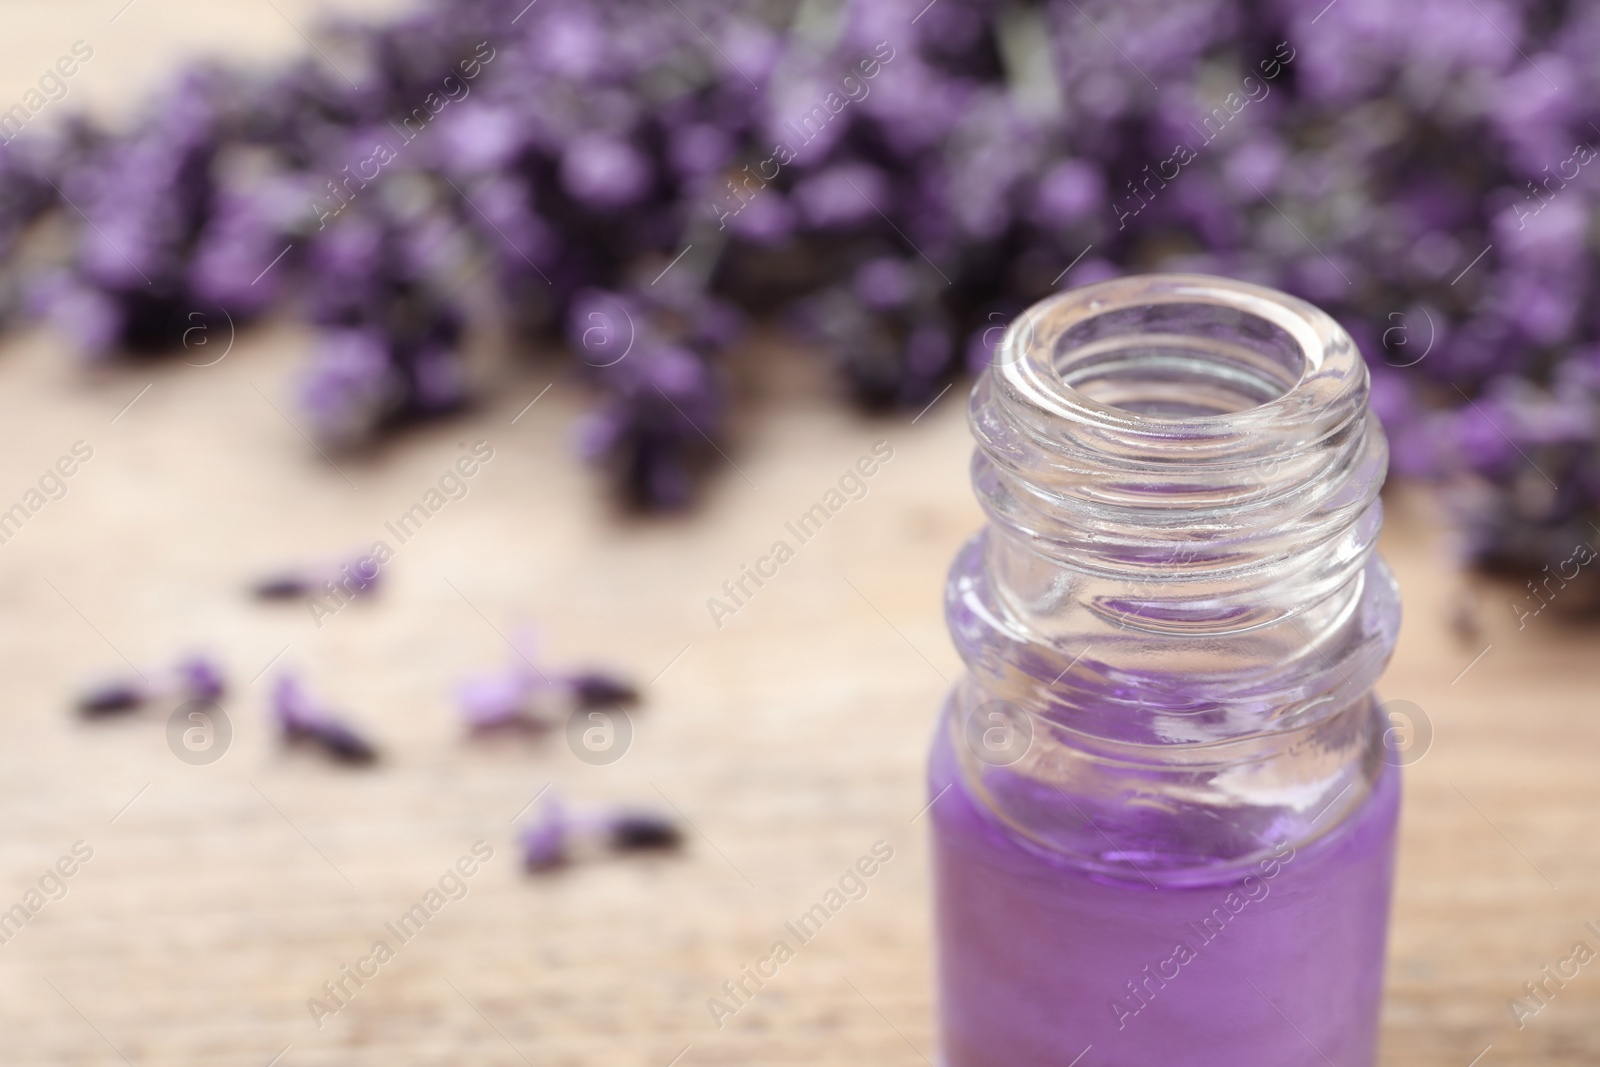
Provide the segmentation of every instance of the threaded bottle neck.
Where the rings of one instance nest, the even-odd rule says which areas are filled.
[[[1111,610],[1156,631],[1221,633],[1264,625],[1324,600],[1358,573],[1379,531],[1377,497],[1388,457],[1382,433],[1367,411],[1367,371],[1347,333],[1325,313],[1302,301],[1248,283],[1194,275],[1148,275],[1123,278],[1068,292],[1037,305],[1011,326],[973,395],[970,418],[978,444],[972,477],[980,500],[1002,537],[995,544],[1025,542],[1029,553],[1066,569],[1121,583],[1131,599]]]

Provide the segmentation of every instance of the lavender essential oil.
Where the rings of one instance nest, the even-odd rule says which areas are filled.
[[[1147,274],[1075,289],[1038,304],[1011,326],[973,394],[974,486],[991,524],[959,553],[947,586],[947,620],[968,669],[943,710],[930,762],[942,1046],[947,1067],[1322,1067],[1371,1067],[1374,1059],[1400,789],[1372,688],[1392,652],[1400,615],[1397,586],[1375,549],[1388,448],[1367,406],[1368,373],[1348,334],[1322,311],[1280,292],[1217,277]]]

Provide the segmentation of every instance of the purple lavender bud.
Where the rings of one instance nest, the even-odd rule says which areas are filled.
[[[313,745],[337,761],[355,765],[371,764],[378,758],[377,748],[351,727],[312,703],[300,682],[286,673],[278,678],[271,699],[272,709],[287,743]]]
[[[877,216],[877,209],[887,209],[888,183],[881,170],[868,164],[853,163],[836,165],[810,176],[795,187],[794,197],[808,223],[818,229],[835,229],[856,225]]]
[[[627,681],[601,671],[589,671],[573,675],[570,680],[573,693],[580,707],[586,708],[636,704],[640,700],[638,691]]]
[[[464,368],[458,351],[453,346],[427,345],[418,349],[412,356],[412,403],[419,413],[428,414],[455,410],[466,400],[468,394]]]
[[[598,14],[585,8],[564,7],[545,10],[533,40],[541,63],[560,75],[580,84],[597,74],[604,67],[609,40],[607,28]]]
[[[733,69],[725,73],[725,77],[743,79],[747,77],[759,84],[764,83],[783,52],[780,38],[769,28],[754,20],[735,17],[726,27],[719,50]]]
[[[597,132],[580,135],[569,144],[562,160],[561,171],[563,186],[574,198],[595,209],[609,210],[635,203],[648,192],[652,179],[650,162],[627,141]]]
[[[148,688],[138,682],[122,679],[116,679],[93,685],[80,694],[76,702],[77,709],[84,717],[97,718],[134,711],[143,705],[149,697]]]
[[[159,697],[184,702],[193,700],[216,701],[226,692],[225,676],[221,668],[209,658],[199,654],[193,654],[178,661],[153,684],[141,679],[121,677],[108,679],[90,687],[79,696],[76,702],[77,709],[88,718],[131,712]]]
[[[518,175],[495,175],[483,181],[470,191],[470,203],[465,209],[467,222],[489,246],[498,261],[502,273],[509,278],[522,280],[531,274],[542,288],[546,283],[538,271],[554,266],[561,241],[560,235],[533,209],[532,194],[526,181]]]
[[[625,412],[618,407],[610,407],[602,410],[585,413],[576,424],[573,435],[573,445],[579,456],[589,461],[597,461],[616,451],[621,447],[628,429]]]
[[[537,666],[538,634],[532,626],[522,626],[516,632],[512,641],[514,652],[503,667],[468,677],[456,686],[457,707],[468,728],[476,734],[507,729],[545,731],[552,727],[557,709],[546,706],[556,686]]]
[[[370,594],[379,588],[382,572],[381,566],[376,556],[369,554],[363,554],[344,564],[336,581],[342,588],[354,595]]]
[[[285,731],[299,730],[314,720],[317,714],[313,709],[301,683],[293,675],[285,674],[276,679],[271,698],[272,711]]]
[[[392,363],[390,350],[381,334],[375,329],[342,329],[325,331],[314,350],[312,364],[300,383],[301,408],[310,416],[320,437],[338,444],[348,444],[368,434],[395,402],[395,395],[402,387]]]
[[[336,567],[325,563],[294,566],[265,576],[251,585],[252,595],[261,600],[289,600],[328,595],[330,583],[341,597],[357,597],[373,594],[380,586],[382,571],[376,558],[369,554],[361,554]]]
[[[485,173],[506,168],[525,146],[526,132],[512,108],[471,101],[452,109],[451,120],[436,131],[443,143],[440,162],[457,174]]]
[[[1106,185],[1104,176],[1099,168],[1083,160],[1069,159],[1058,163],[1041,177],[1035,197],[1034,215],[1042,224],[1059,227],[1080,221],[1106,209]]]
[[[314,321],[330,323],[342,321],[341,315],[347,304],[364,302],[366,292],[374,281],[383,277],[385,260],[385,235],[383,229],[373,220],[356,213],[317,233],[310,247],[308,262],[309,273],[319,282],[308,293],[311,303],[311,316]]]
[[[1499,475],[1517,466],[1522,461],[1516,446],[1506,435],[1508,424],[1507,411],[1486,398],[1476,405],[1458,410],[1454,417],[1454,444],[1459,456],[1472,470],[1491,475]]]
[[[345,723],[330,719],[318,725],[312,737],[325,752],[338,761],[356,765],[364,765],[374,763],[379,755],[376,748],[366,739]]]
[[[30,303],[70,340],[80,357],[91,361],[105,358],[116,349],[125,331],[127,315],[118,301],[102,289],[76,282],[63,274],[42,280],[30,294]]]
[[[538,689],[537,680],[529,672],[512,669],[468,679],[456,686],[457,706],[469,729],[478,732],[514,727],[548,726],[531,714]]]
[[[213,302],[235,314],[252,315],[264,311],[285,289],[293,268],[276,261],[292,245],[287,235],[298,212],[305,210],[303,199],[284,181],[261,182],[256,189],[231,191],[220,197],[213,214],[196,243],[187,272],[189,288],[203,301]]]
[[[673,345],[662,345],[645,352],[636,369],[646,387],[652,387],[669,396],[693,405],[701,399],[699,395],[706,389],[709,377],[705,363],[685,348]]]
[[[726,164],[733,154],[733,144],[726,133],[711,124],[698,123],[678,130],[673,133],[669,151],[672,164],[681,176],[688,178],[700,177],[714,172]]]
[[[1264,133],[1244,142],[1229,155],[1224,166],[1224,173],[1230,187],[1239,198],[1257,195],[1256,190],[1272,195],[1287,163],[1287,153],[1279,139]]]
[[[296,599],[320,594],[320,588],[303,573],[286,572],[268,576],[255,582],[251,587],[251,592],[258,600],[281,600]]]
[[[609,846],[618,851],[669,850],[678,848],[682,842],[682,835],[676,824],[663,814],[642,810],[627,810],[612,815],[606,820]]]
[[[761,246],[781,245],[792,237],[798,225],[797,213],[788,199],[775,189],[769,187],[738,211],[726,224],[729,230],[742,239]]]
[[[221,668],[208,658],[196,653],[180,661],[176,666],[177,688],[185,700],[218,701],[226,692],[226,682]]]
[[[911,276],[904,262],[890,257],[880,257],[867,262],[857,270],[853,285],[854,292],[867,306],[876,310],[884,310],[900,306],[907,300],[911,292]]]
[[[521,830],[518,835],[518,842],[522,851],[524,867],[534,872],[549,871],[565,864],[569,858],[569,840],[571,828],[561,804],[552,797],[542,804],[536,821]]]

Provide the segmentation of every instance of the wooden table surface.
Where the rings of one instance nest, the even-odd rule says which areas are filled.
[[[224,361],[203,369],[174,361],[86,375],[48,333],[15,333],[0,346],[0,506],[7,507],[80,440],[94,455],[0,553],[0,911],[19,901],[76,842],[93,855],[0,953],[0,1063],[65,1065],[397,1065],[919,1064],[934,1058],[922,762],[934,712],[958,667],[939,613],[944,567],[980,518],[966,485],[967,436],[958,389],[915,424],[857,418],[832,398],[818,359],[764,338],[744,360],[734,447],[694,516],[646,521],[621,519],[568,446],[584,398],[560,373],[480,356],[490,398],[472,417],[411,434],[373,458],[330,466],[299,435],[288,396],[305,334],[285,324],[242,335]],[[1587,967],[1520,1031],[1506,1005],[1600,920],[1595,635],[1543,614],[1519,630],[1504,587],[1479,588],[1480,636],[1464,640],[1448,624],[1463,589],[1430,501],[1411,492],[1393,497],[1384,549],[1401,577],[1408,614],[1384,695],[1420,705],[1435,733],[1427,754],[1409,768],[1382,1059],[1395,1067],[1595,1064],[1600,1058],[1596,967]],[[143,0],[120,16],[110,1],[84,5],[0,4],[0,93],[12,96],[74,39],[94,38],[97,59],[81,73],[84,98],[115,103],[197,46],[261,56],[290,51],[299,37],[273,9]],[[551,664],[614,664],[648,685],[627,756],[605,767],[579,762],[560,737],[495,745],[464,742],[449,702],[454,680],[508,658],[503,635],[526,622],[542,626]],[[148,673],[190,646],[215,651],[236,683],[226,707],[236,736],[220,762],[191,767],[168,751],[162,711],[107,725],[81,724],[66,703],[83,677],[132,662]],[[539,879],[517,869],[511,820],[551,783],[567,800],[672,805],[693,827],[679,857],[597,863]],[[305,609],[260,607],[240,595],[243,582],[273,563],[364,546],[381,537],[398,549],[381,597],[316,623]],[[367,772],[282,753],[263,712],[272,663],[294,666],[382,741],[387,759]],[[862,901],[850,905],[722,1029],[713,1024],[707,1001],[879,840],[895,849]],[[705,604],[880,439],[895,458],[736,615],[715,626]],[[306,1006],[480,839],[494,851],[467,887],[319,1029]],[[466,445],[484,439],[495,451],[468,491],[402,546],[383,527],[419,500]],[[277,0],[284,14],[309,25],[311,5]]]

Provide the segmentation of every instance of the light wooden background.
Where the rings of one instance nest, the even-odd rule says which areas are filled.
[[[831,398],[817,360],[764,340],[743,376],[735,447],[695,516],[623,522],[568,447],[582,398],[560,375],[533,367],[493,372],[492,399],[472,418],[410,435],[374,459],[328,466],[282,414],[305,335],[278,325],[240,338],[227,359],[207,369],[169,363],[85,375],[48,334],[14,334],[0,346],[0,504],[8,505],[78,439],[96,455],[0,555],[0,908],[9,907],[78,839],[95,850],[67,893],[0,951],[0,1060],[7,1064],[158,1065],[506,1064],[918,1064],[934,1058],[921,762],[934,711],[957,666],[938,609],[944,568],[979,518],[965,483],[968,445],[958,389],[917,422],[860,420]],[[1409,775],[1384,1036],[1385,1065],[1586,1065],[1600,1061],[1600,983],[1590,966],[1519,1032],[1506,1004],[1600,919],[1595,635],[1540,616],[1518,631],[1503,588],[1480,588],[1481,637],[1463,640],[1447,624],[1463,588],[1428,500],[1408,493],[1393,501],[1385,548],[1405,587],[1407,620],[1384,693],[1424,708],[1436,738]],[[271,4],[141,0],[110,24],[121,2],[0,4],[0,99],[9,100],[74,39],[92,39],[98,54],[73,83],[83,100],[121,107],[182,54],[202,47],[260,58],[293,51],[300,38]],[[631,752],[611,767],[583,765],[560,742],[478,746],[461,741],[447,695],[456,677],[506,659],[501,633],[530,620],[544,625],[553,664],[610,663],[651,684]],[[166,749],[163,714],[91,728],[67,713],[68,696],[81,677],[131,661],[148,670],[193,645],[221,655],[235,680],[233,749],[212,767],[185,766]],[[306,612],[252,605],[239,587],[266,564],[364,545],[423,494],[467,441],[492,441],[496,459],[395,559],[383,597],[315,627]],[[537,880],[516,869],[510,819],[549,783],[570,799],[674,804],[694,825],[681,858],[600,864]],[[382,740],[389,758],[370,773],[282,755],[265,726],[262,669],[280,653]],[[704,602],[881,438],[893,443],[895,459],[745,610],[716,630]],[[865,900],[851,905],[721,1031],[705,1003],[880,838],[896,849]],[[480,837],[496,850],[466,899],[450,906],[320,1031],[305,1004]],[[310,3],[272,0],[285,15],[309,27]]]

